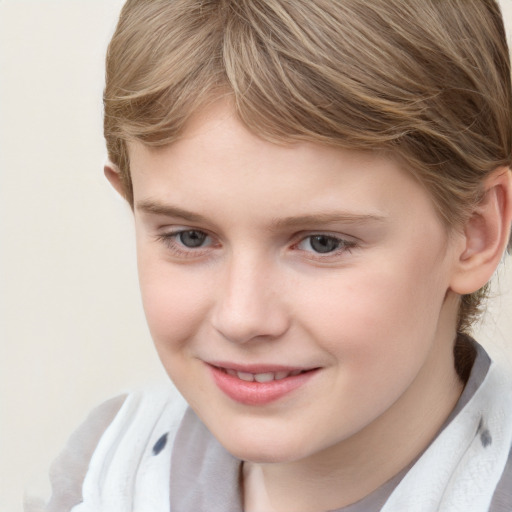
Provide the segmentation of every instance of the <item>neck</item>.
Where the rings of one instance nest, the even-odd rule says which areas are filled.
[[[245,511],[250,512],[314,512],[339,508],[355,503],[371,493],[412,463],[430,444],[455,406],[464,386],[456,374],[453,358],[453,339],[456,335],[452,333],[444,339],[439,339],[431,352],[431,356],[406,392],[383,414],[356,434],[327,449],[300,460],[282,463],[243,463]]]

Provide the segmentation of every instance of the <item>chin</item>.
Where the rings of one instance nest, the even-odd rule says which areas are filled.
[[[303,449],[307,444],[305,440],[300,443],[289,438],[289,436],[275,436],[260,434],[238,435],[236,436],[230,431],[228,436],[216,436],[225,449],[234,456],[242,460],[257,463],[283,463],[292,462],[303,458],[308,455]]]

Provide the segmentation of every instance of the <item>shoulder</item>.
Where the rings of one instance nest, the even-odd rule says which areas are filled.
[[[507,512],[512,510],[512,449],[509,451],[507,463],[494,493],[489,512]]]
[[[477,347],[478,353],[465,389],[454,412],[439,434],[403,478],[388,499],[381,512],[416,509],[428,511],[441,510],[472,512],[503,512],[512,510],[512,468],[510,459],[512,442],[512,381],[510,369],[502,364],[492,361],[481,347]]]
[[[49,512],[57,512],[70,510],[73,506],[81,501],[81,487],[86,474],[91,457],[100,439],[121,408],[128,395],[121,395],[103,403],[91,411],[86,419],[71,436],[63,450],[53,463],[50,469],[50,479],[52,487],[52,495],[46,509]]]
[[[62,453],[57,458],[50,469],[50,478],[52,486],[52,496],[46,508],[47,512],[66,512],[86,500],[88,493],[90,498],[101,493],[105,473],[124,475],[137,470],[145,451],[158,452],[172,443],[187,406],[186,402],[171,384],[150,387],[113,398],[103,403],[92,411],[82,425],[73,433]]]

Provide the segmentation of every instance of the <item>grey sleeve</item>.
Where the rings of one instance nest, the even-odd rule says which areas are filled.
[[[82,485],[93,453],[101,437],[116,415],[124,402],[126,395],[122,395],[105,402],[93,410],[82,425],[73,433],[63,451],[54,461],[50,470],[50,480],[52,488],[52,494],[44,512],[68,512],[76,505],[82,501]]]

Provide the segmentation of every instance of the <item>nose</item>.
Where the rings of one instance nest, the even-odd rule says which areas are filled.
[[[279,271],[270,265],[247,258],[233,259],[223,273],[212,318],[213,327],[226,339],[235,343],[245,343],[255,340],[266,340],[277,339],[288,330],[290,319],[285,306],[281,283],[279,281]]]

